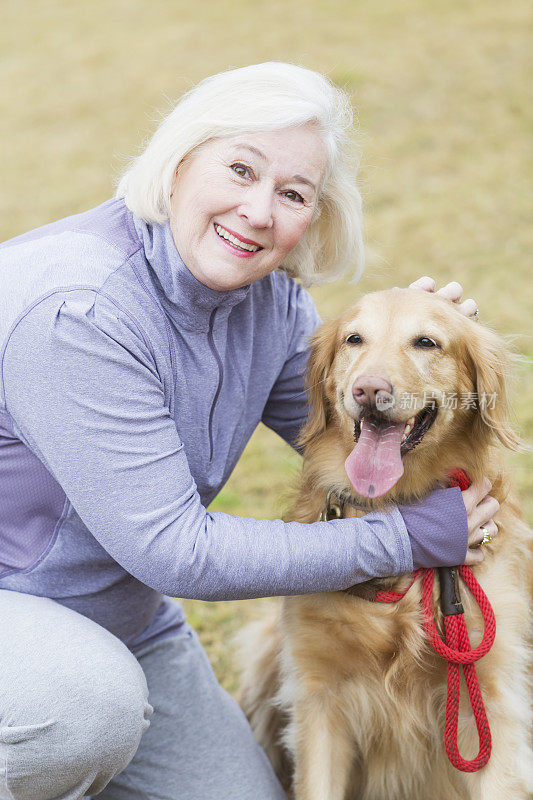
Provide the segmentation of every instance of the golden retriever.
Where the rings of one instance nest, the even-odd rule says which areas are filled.
[[[305,452],[302,474],[287,518],[307,523],[318,520],[330,490],[349,499],[343,516],[354,516],[421,498],[439,485],[445,486],[448,471],[462,467],[473,482],[486,475],[501,506],[497,517],[500,533],[484,550],[486,559],[473,570],[496,612],[497,630],[494,646],[476,667],[492,735],[492,753],[487,766],[475,773],[460,772],[450,765],[444,750],[444,721],[446,698],[446,664],[431,648],[422,625],[420,577],[399,603],[379,604],[346,591],[283,598],[279,618],[256,621],[242,633],[245,664],[240,697],[242,707],[289,795],[297,800],[524,800],[531,796],[531,756],[528,733],[530,715],[527,634],[530,613],[532,533],[525,524],[502,459],[501,446],[516,450],[520,444],[509,424],[506,379],[511,357],[501,340],[486,327],[462,315],[450,301],[411,287],[368,294],[339,318],[323,325],[314,336],[308,371],[311,413],[300,440]],[[359,377],[370,374],[388,383],[394,404],[373,410],[371,422],[379,427],[384,419],[397,431],[390,462],[372,474],[371,449],[363,450],[364,460],[345,464],[359,435],[360,407],[354,401]],[[458,742],[461,755],[472,760],[478,752],[477,730],[462,679]],[[463,585],[462,596],[472,648],[480,642],[483,624],[474,600]],[[367,582],[399,591],[408,587],[413,575]],[[442,630],[438,583],[434,584],[434,609]]]

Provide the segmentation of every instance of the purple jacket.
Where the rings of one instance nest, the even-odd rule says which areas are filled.
[[[149,225],[134,217],[121,200],[112,200],[92,210],[46,226],[2,244],[0,252],[0,588],[50,597],[103,625],[133,649],[177,631],[185,618],[180,605],[164,596],[229,599],[341,589],[370,577],[402,573],[424,563],[452,565],[463,561],[467,543],[466,514],[458,489],[438,490],[417,507],[367,515],[360,519],[305,524],[241,518],[205,509],[224,484],[260,420],[292,444],[306,416],[302,379],[307,357],[308,337],[320,321],[309,294],[282,272],[273,273],[247,287],[219,293],[198,282],[181,261],[167,225]],[[442,542],[442,515],[446,514],[447,538]]]

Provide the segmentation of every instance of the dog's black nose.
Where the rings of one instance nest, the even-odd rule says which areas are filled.
[[[355,380],[352,386],[352,394],[356,402],[360,405],[383,410],[390,407],[393,403],[392,387],[390,382],[386,379],[382,377],[373,375],[362,375]]]

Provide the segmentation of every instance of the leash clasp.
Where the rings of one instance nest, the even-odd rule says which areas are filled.
[[[340,501],[336,502],[331,498],[336,496],[332,488],[327,492],[326,503],[320,514],[319,521],[329,521],[335,519],[339,519],[343,517],[344,502]]]

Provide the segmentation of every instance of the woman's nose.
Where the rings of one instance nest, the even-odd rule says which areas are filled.
[[[241,216],[247,219],[248,223],[253,227],[260,228],[271,228],[273,224],[273,211],[274,193],[270,187],[258,184],[247,187],[245,198],[239,207],[238,211]]]

